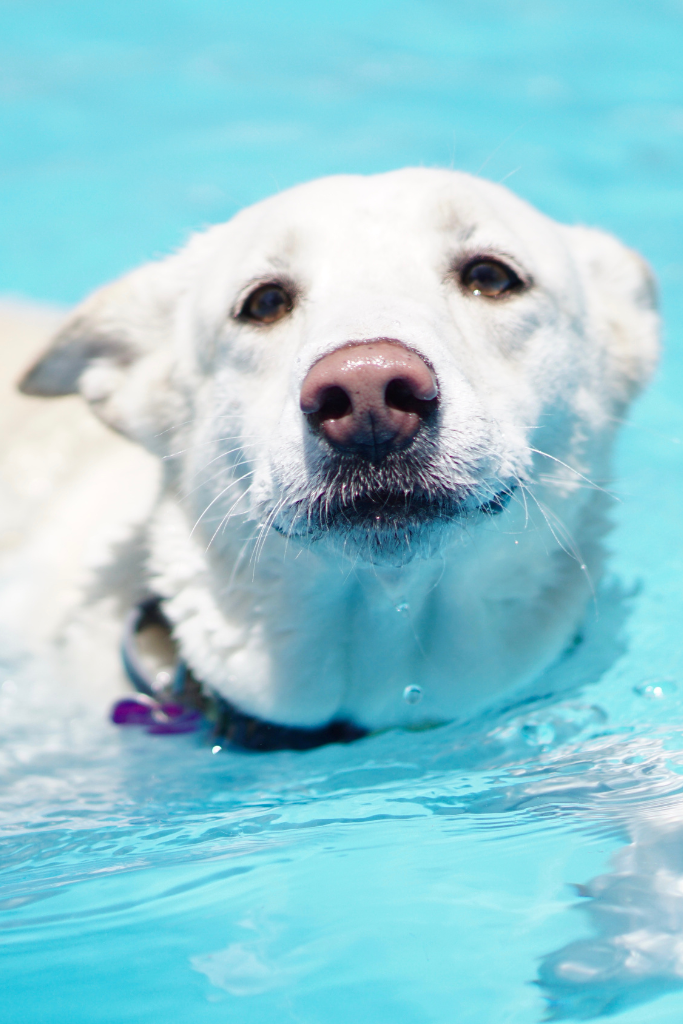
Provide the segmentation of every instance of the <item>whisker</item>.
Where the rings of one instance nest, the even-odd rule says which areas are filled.
[[[254,579],[255,577],[256,568],[264,549],[267,536],[277,515],[286,502],[286,498],[281,498],[280,500],[271,511],[262,527],[253,553],[252,552]]]
[[[255,434],[249,435],[236,434],[223,437],[213,438],[202,442],[198,442],[176,452],[163,456],[163,460],[167,460],[208,445],[213,444],[217,444],[224,441],[240,440],[244,437],[259,437]],[[236,448],[232,451],[244,446],[241,445]],[[251,444],[258,444],[257,440]]]
[[[609,492],[571,466],[554,456],[535,448],[527,446],[527,450],[548,458],[557,463],[576,475],[593,489],[600,491],[612,499],[619,500],[615,495]]]
[[[234,486],[249,476],[251,471],[250,471],[234,480],[219,492],[206,507],[197,520],[190,532],[190,536],[192,536],[197,527],[208,511],[215,503],[217,501]]]
[[[556,513],[544,506],[529,488],[529,496],[534,500],[544,518],[553,537],[560,548],[569,557],[575,560],[584,574],[590,589],[593,602],[596,601],[595,587],[580,550],[571,532]],[[556,532],[551,521],[551,516],[556,526],[563,534],[568,546],[564,544]]]
[[[220,459],[237,451],[242,451],[246,448],[259,444],[259,442],[255,442],[251,445],[246,445],[221,453],[193,473],[188,479],[194,480],[206,471],[208,467]],[[187,497],[203,486],[203,484],[210,482],[220,475],[221,469],[207,480],[200,481],[192,490],[186,492]],[[236,459],[230,468],[237,468],[238,466],[246,464],[253,460],[244,458],[244,460]]]
[[[248,548],[255,540],[257,536],[257,530],[254,530],[250,536],[246,538],[237,556],[227,585],[225,589],[228,591],[232,588],[236,577]]]
[[[247,495],[253,486],[251,483],[247,489],[239,496],[225,515],[221,519],[205,550],[205,554],[207,553],[213,542],[221,529],[226,527],[234,509]]]
[[[221,468],[215,473],[206,479],[202,480],[193,487],[188,490],[183,490],[183,496],[185,500],[202,488],[220,477],[225,470]],[[238,461],[230,468],[234,470],[251,464],[251,460],[246,459],[243,461]],[[194,479],[200,474],[198,473],[191,478]],[[249,469],[246,475],[253,471]],[[244,477],[239,478],[244,480]]]

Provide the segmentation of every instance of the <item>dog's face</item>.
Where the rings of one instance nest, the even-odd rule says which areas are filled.
[[[563,493],[601,471],[602,442],[629,398],[648,375],[656,354],[656,322],[649,274],[639,258],[602,232],[557,225],[499,186],[450,171],[406,170],[378,176],[325,178],[266,200],[196,238],[179,254],[140,270],[96,295],[75,312],[47,356],[26,376],[24,391],[57,395],[80,389],[106,422],[170,459],[201,532],[220,545],[229,522],[278,531],[298,543],[331,546],[356,560],[397,564],[432,553],[466,524],[469,532],[506,508],[533,478],[535,453]]]

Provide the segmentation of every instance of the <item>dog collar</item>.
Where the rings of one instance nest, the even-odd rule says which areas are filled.
[[[195,731],[211,725],[215,746],[231,746],[254,751],[305,750],[330,743],[347,743],[362,737],[368,733],[350,721],[334,719],[325,726],[311,729],[287,726],[271,723],[243,713],[226,700],[198,681],[183,660],[177,657],[175,668],[168,681],[159,682],[146,667],[138,651],[137,636],[151,625],[163,629],[173,644],[171,624],[163,612],[161,598],[151,595],[133,608],[126,618],[121,646],[122,664],[128,678],[137,692],[136,696],[119,700],[111,711],[112,722],[121,726],[138,725],[152,733],[165,734]]]

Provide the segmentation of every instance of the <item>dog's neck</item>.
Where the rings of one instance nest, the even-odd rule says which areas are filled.
[[[530,566],[546,561],[552,540],[543,530],[498,531],[494,540],[506,557],[486,559],[483,567],[475,542],[465,531],[438,557],[414,560],[403,567],[360,566],[319,548],[299,548],[271,530],[257,554],[244,546],[237,531],[226,543],[209,545],[191,530],[186,516],[175,500],[166,497],[159,505],[151,527],[151,585],[163,599],[184,659],[199,679],[248,714],[281,724],[314,727],[340,717],[371,729],[379,724],[415,726],[476,714],[501,688],[502,677],[524,680],[537,671],[561,632],[569,634],[577,625],[567,611],[585,601],[586,577],[574,560],[558,550],[551,580],[540,580]],[[509,549],[519,553],[519,559],[510,561]],[[548,644],[538,644],[544,633]]]
[[[167,499],[160,504],[151,529],[152,589],[166,599],[165,607],[184,656],[198,677],[244,710],[264,719],[313,727],[334,718],[347,717],[359,698],[352,690],[362,664],[364,677],[372,663],[377,679],[395,675],[394,691],[398,704],[411,677],[406,654],[415,647],[415,619],[444,569],[443,560],[414,562],[402,569],[354,566],[337,555],[294,546],[272,530],[259,550],[244,546],[237,532],[229,542],[207,548],[201,536],[191,535],[187,517],[175,502]]]

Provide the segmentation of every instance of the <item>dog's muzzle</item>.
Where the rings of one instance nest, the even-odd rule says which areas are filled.
[[[283,502],[273,522],[275,529],[287,536],[315,542],[327,539],[354,554],[363,554],[373,562],[387,560],[401,564],[418,552],[433,553],[445,526],[476,514],[495,515],[505,509],[514,488],[501,483],[451,483],[445,470],[440,435],[440,398],[436,374],[423,357],[394,338],[380,338],[343,345],[312,364],[301,387],[300,406],[307,423],[310,473],[308,494],[291,502]],[[473,465],[461,474],[463,481],[481,476],[475,456]],[[450,475],[461,476],[454,461]]]

